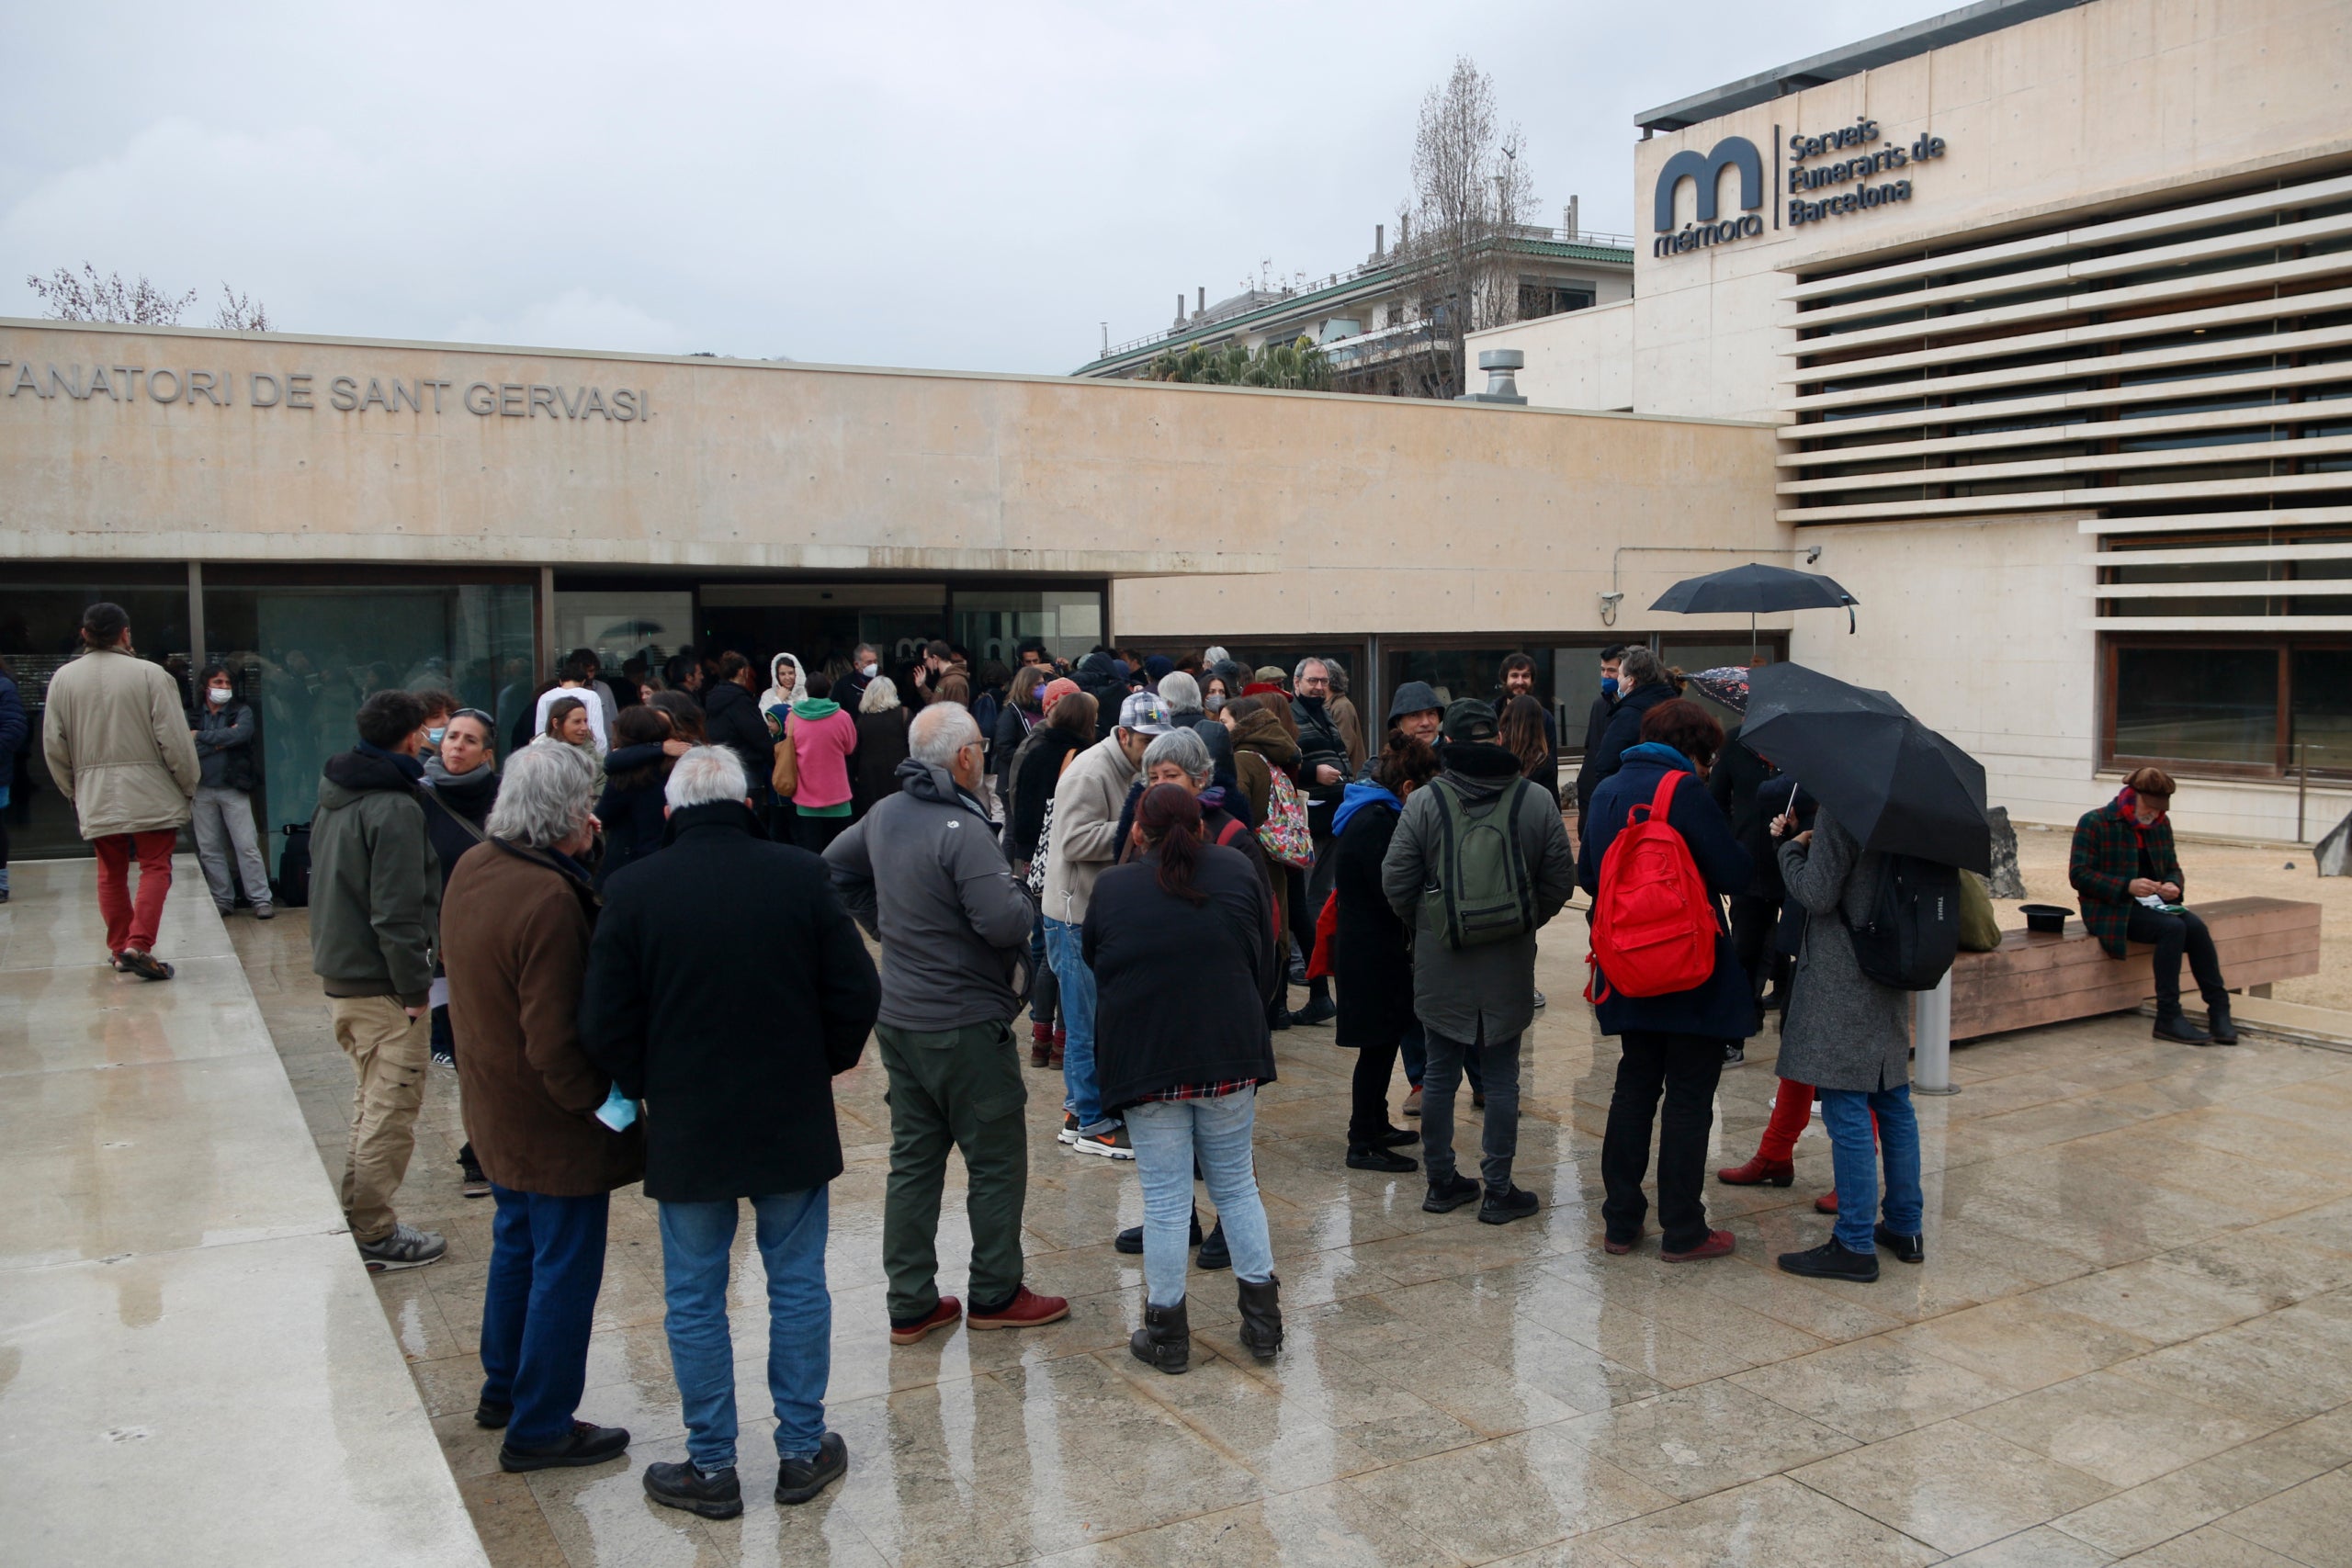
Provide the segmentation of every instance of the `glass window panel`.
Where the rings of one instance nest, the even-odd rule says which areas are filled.
[[[50,858],[89,854],[72,808],[57,790],[45,764],[40,738],[45,715],[47,682],[80,648],[78,626],[85,607],[97,602],[113,602],[128,612],[135,651],[169,670],[180,684],[184,702],[190,671],[187,622],[188,598],[185,586],[124,586],[120,581],[83,583],[12,583],[0,587],[0,652],[15,674],[30,727],[29,744],[9,776],[0,778],[11,795],[6,811],[14,859]]]
[[[996,659],[1010,667],[1016,664],[1019,643],[1033,638],[1042,640],[1056,657],[1077,660],[1103,640],[1102,592],[1093,589],[1046,589],[1028,591],[992,590],[954,591],[952,597],[950,641],[967,649],[976,663]]]
[[[2312,772],[2352,773],[2352,649],[2303,649],[2291,654],[2291,735]]]
[[[2222,764],[2277,766],[2278,658],[2274,649],[2126,648],[2118,649],[2114,749],[2115,755]]]
[[[1391,652],[1389,675],[1383,691],[1392,694],[1404,681],[1423,681],[1433,686],[1443,702],[1472,698],[1491,703],[1498,701],[1500,690],[1499,667],[1504,658],[1512,652],[1526,651],[1535,663],[1535,695],[1549,705],[1555,694],[1553,651],[1547,648],[1497,647],[1476,649],[1408,649]],[[1589,690],[1597,691],[1597,676]]]
[[[527,721],[533,698],[534,592],[528,585],[461,584],[379,587],[208,587],[205,598],[209,658],[229,666],[259,716],[256,797],[273,870],[286,824],[309,822],[316,805],[317,783],[325,759],[355,743],[354,716],[361,701],[378,690],[447,688],[467,705],[498,716],[501,752],[516,724]]]
[[[665,660],[694,641],[694,596],[691,589],[639,592],[557,592],[554,602],[555,654],[561,654],[584,646],[597,651],[603,670],[616,672],[628,660],[643,657],[650,669],[658,671]]]

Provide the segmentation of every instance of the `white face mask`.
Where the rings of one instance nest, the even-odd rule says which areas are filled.
[[[861,674],[869,679],[876,678],[878,674],[878,664],[870,662],[861,667]]]
[[[232,691],[218,687],[208,687],[206,694],[208,702],[214,705],[223,705],[232,696]]]

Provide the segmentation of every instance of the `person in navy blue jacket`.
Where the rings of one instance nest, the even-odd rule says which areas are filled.
[[[1588,893],[1598,894],[1605,856],[1634,808],[1649,804],[1668,773],[1689,774],[1674,789],[1667,814],[1715,901],[1716,943],[1713,967],[1707,980],[1687,990],[1638,998],[1612,991],[1598,1007],[1599,1028],[1621,1038],[1622,1055],[1602,1148],[1606,1251],[1622,1255],[1639,1242],[1648,1204],[1641,1186],[1647,1168],[1652,1125],[1664,1094],[1657,1180],[1662,1258],[1674,1263],[1724,1256],[1734,1250],[1731,1233],[1709,1228],[1702,1196],[1705,1157],[1712,1127],[1712,1103],[1728,1043],[1747,1039],[1758,1028],[1756,1013],[1719,899],[1747,888],[1753,874],[1752,860],[1703,784],[1724,739],[1719,724],[1697,705],[1679,698],[1654,705],[1642,714],[1639,743],[1624,749],[1621,766],[1597,786],[1584,824],[1578,881]]]

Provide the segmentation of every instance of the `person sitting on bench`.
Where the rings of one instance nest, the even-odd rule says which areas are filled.
[[[2070,882],[2082,899],[2081,912],[2086,927],[2112,958],[2124,958],[2131,942],[2154,943],[2153,967],[2157,1006],[2154,1037],[2195,1045],[2236,1044],[2237,1037],[2213,940],[2201,918],[2184,907],[2184,880],[2166,813],[2176,785],[2170,776],[2152,766],[2132,772],[2115,800],[2081,817],[2075,833],[2070,858]],[[2183,1019],[2179,997],[2179,975],[2184,952],[2207,1005],[2210,1033]]]

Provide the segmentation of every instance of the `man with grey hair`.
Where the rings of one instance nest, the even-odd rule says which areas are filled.
[[[1620,769],[1625,750],[1639,743],[1642,720],[1650,708],[1676,697],[1678,692],[1662,661],[1648,648],[1636,645],[1626,649],[1620,665],[1618,705],[1597,746],[1586,760],[1577,781],[1581,807],[1590,799],[1587,778],[1592,790]]]
[[[986,760],[980,728],[963,705],[943,699],[925,707],[911,722],[909,756],[896,770],[900,793],[883,798],[825,851],[833,883],[851,912],[881,942],[885,982],[876,1038],[889,1083],[892,1143],[882,1231],[892,1344],[910,1345],[963,1316],[974,1330],[1028,1327],[1067,1316],[1066,1300],[1037,1295],[1025,1286],[1022,1228],[1027,1174],[1024,1085],[1010,1021],[1022,1005],[1017,973],[1035,919],[1035,903],[1012,878],[980,795]],[[936,1235],[948,1153],[960,1150],[968,1174],[967,1213],[972,1238],[969,1314],[936,1287]]]
[[[571,746],[527,746],[507,763],[484,840],[459,857],[444,895],[441,930],[453,1024],[469,1043],[458,1063],[466,1136],[489,1182],[496,1208],[479,1345],[484,1374],[475,1421],[506,1432],[499,1461],[506,1472],[591,1465],[621,1455],[628,1432],[575,1420],[605,1256],[610,1192],[644,1175],[642,1132],[633,1125],[617,1132],[594,1118],[613,1081],[583,1051],[579,1035],[580,1004],[597,905],[582,856],[594,841],[594,764]]]
[[[659,1202],[669,1348],[687,1431],[685,1460],[649,1464],[642,1482],[653,1502],[718,1518],[743,1511],[736,1464],[735,1369],[728,1314],[729,1275],[742,1201],[749,1200],[768,1290],[768,1384],[776,1419],[777,1502],[805,1504],[847,1471],[846,1444],[824,1427],[832,1315],[824,1267],[831,1182],[844,1168],[830,1080],[856,1064],[879,1008],[879,988],[872,961],[815,853],[769,841],[749,802],[750,783],[736,752],[703,745],[679,758],[665,786],[670,845],[617,871],[606,883],[582,1004],[582,1045],[628,1096],[646,1101],[646,1194]]]
[[[1215,783],[1226,790],[1229,798],[1238,793],[1230,734],[1220,721],[1207,714],[1199,682],[1194,675],[1178,670],[1162,678],[1157,691],[1166,707],[1169,723],[1196,735],[1206,749]]]

